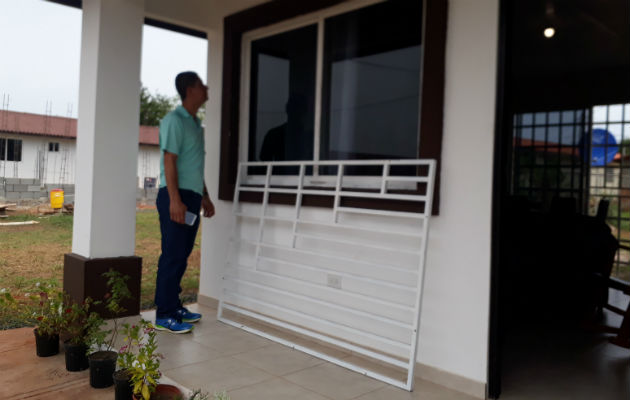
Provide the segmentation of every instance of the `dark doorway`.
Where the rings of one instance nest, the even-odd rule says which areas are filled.
[[[630,325],[630,181],[630,3],[626,0],[501,0],[494,184],[492,294],[489,370],[489,394],[491,398],[616,399],[630,399],[630,339],[626,336]]]

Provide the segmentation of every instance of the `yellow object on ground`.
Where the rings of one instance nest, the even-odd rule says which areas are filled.
[[[50,202],[51,208],[55,209],[59,209],[63,207],[64,199],[64,191],[60,189],[54,189],[50,191]]]

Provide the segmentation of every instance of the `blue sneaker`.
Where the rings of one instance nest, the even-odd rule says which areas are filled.
[[[185,322],[181,322],[174,318],[156,318],[155,325],[155,329],[157,330],[180,334],[181,333],[186,333],[190,332],[194,327],[190,324]]]
[[[199,321],[202,317],[202,315],[198,313],[194,313],[183,307],[182,307],[175,313],[175,317],[186,323],[190,323]]]

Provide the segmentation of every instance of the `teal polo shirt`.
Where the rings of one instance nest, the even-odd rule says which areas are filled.
[[[203,195],[205,153],[203,129],[199,120],[191,115],[181,104],[174,110],[168,113],[160,122],[159,139],[161,153],[160,162],[160,187],[166,187],[166,180],[164,170],[164,150],[177,155],[178,184],[180,189],[187,189]]]

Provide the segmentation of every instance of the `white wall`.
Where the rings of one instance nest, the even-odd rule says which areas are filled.
[[[487,382],[487,366],[490,278],[492,180],[498,33],[498,0],[449,0],[446,56],[446,70],[440,216],[432,220],[427,265],[422,321],[420,335],[419,361],[482,382]]]
[[[37,159],[37,148],[40,144],[40,140],[34,137],[27,137],[20,135],[0,133],[0,138],[5,139],[15,139],[22,140],[22,156],[21,161],[17,162],[13,161],[0,161],[0,177],[13,178],[21,178],[25,179],[34,178],[35,166]]]
[[[0,177],[12,178],[33,179],[41,178],[38,169],[40,165],[37,158],[40,158],[43,163],[41,183],[57,183],[74,184],[74,173],[75,141],[53,137],[46,137],[1,133],[0,138],[6,138],[22,140],[22,160],[18,162],[8,161],[0,161]],[[50,142],[59,143],[59,152],[48,152],[48,145]]]
[[[22,161],[18,162],[8,161],[0,161],[0,177],[30,179],[38,179],[38,156],[43,155],[45,166],[43,171],[44,177],[40,184],[75,184],[75,171],[76,141],[52,137],[46,137],[0,133],[0,138],[22,139]],[[143,188],[144,177],[154,177],[159,179],[160,167],[160,152],[158,146],[148,145],[140,145],[138,155],[138,165],[137,169],[138,187]],[[59,143],[59,152],[48,152],[48,144],[51,142]]]
[[[144,182],[144,178],[147,177],[157,178],[156,183],[156,187],[159,187],[160,165],[160,151],[158,146],[139,145],[138,164],[137,170],[138,182],[138,187],[143,188]]]
[[[418,357],[419,362],[480,382],[487,382],[487,366],[491,229],[492,163],[493,153],[496,59],[498,32],[498,0],[450,0],[449,7],[446,58],[445,114],[441,182],[441,215],[433,219],[430,235]],[[225,261],[229,234],[233,221],[230,203],[217,200],[219,173],[220,127],[223,30],[222,17],[226,11],[216,8],[209,21],[208,82],[211,97],[207,103],[206,136],[206,182],[216,206],[216,216],[202,224],[202,249],[200,294],[219,298],[222,268]]]

